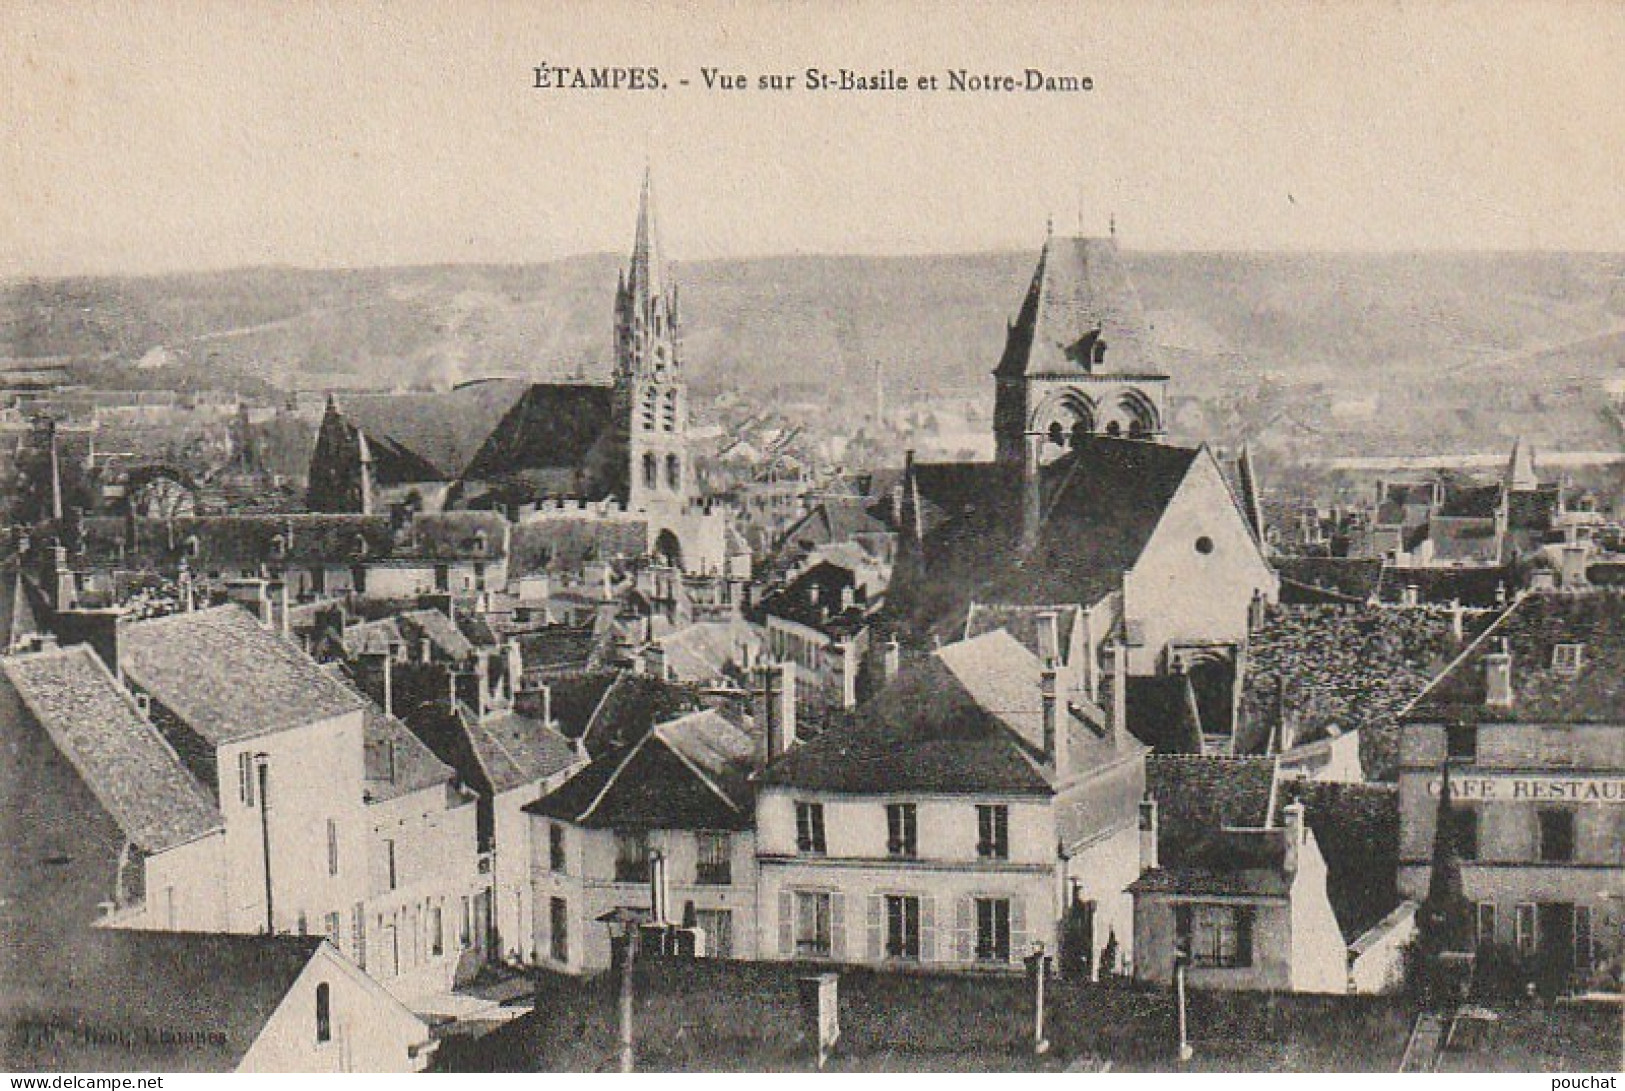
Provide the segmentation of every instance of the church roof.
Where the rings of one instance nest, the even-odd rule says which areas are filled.
[[[1093,435],[1081,438],[1070,452],[1041,469],[1042,518],[1036,544],[1029,552],[1022,547],[1022,467],[1003,463],[920,464],[913,467],[923,538],[916,563],[899,563],[887,593],[886,613],[916,635],[931,631],[948,639],[963,630],[970,602],[1019,604],[1074,603],[1089,607],[1120,586],[1123,574],[1136,563],[1202,449]]]
[[[343,414],[366,434],[377,460],[382,442],[389,451],[399,449],[435,468],[439,481],[459,478],[500,421],[527,391],[529,384],[521,380],[493,379],[465,383],[448,392],[399,394],[348,394],[340,407]]]
[[[581,383],[533,383],[496,425],[467,466],[463,477],[475,479],[497,479],[518,475],[564,471],[569,480],[553,482],[551,491],[594,498],[610,491],[608,459],[613,390],[609,385]]]
[[[1008,335],[1005,351],[995,374],[1003,377],[1085,375],[1101,371],[1123,374],[1155,373],[1157,366],[1142,305],[1126,271],[1114,238],[1051,237],[1046,241],[1021,310]],[[1101,367],[1094,366],[1099,354]]]

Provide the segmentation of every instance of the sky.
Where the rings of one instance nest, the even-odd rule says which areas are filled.
[[[595,4],[401,0],[0,1],[0,276],[179,271],[265,264],[332,267],[453,262],[528,262],[628,248],[644,163],[653,166],[667,256],[682,261],[781,253],[937,253],[1036,247],[1051,216],[1058,231],[1116,232],[1125,247],[1152,250],[1625,249],[1625,2],[1359,2],[920,4],[899,2]],[[918,74],[1048,72],[1092,77],[1085,93],[705,91],[702,71],[802,74],[809,67]],[[658,91],[535,90],[534,66],[655,65],[669,86]]]

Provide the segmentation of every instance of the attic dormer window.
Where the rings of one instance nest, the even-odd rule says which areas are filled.
[[[1572,678],[1579,674],[1583,665],[1583,655],[1584,645],[1579,643],[1559,643],[1553,647],[1552,668],[1555,673]]]
[[[200,542],[196,535],[190,535],[185,539],[184,546],[184,550],[187,556],[195,558],[200,554]]]

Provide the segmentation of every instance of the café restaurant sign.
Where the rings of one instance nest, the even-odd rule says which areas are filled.
[[[1507,803],[1570,803],[1625,804],[1625,776],[1497,775],[1464,775],[1451,777],[1451,794],[1453,799],[1465,802]],[[1429,794],[1436,797],[1440,790],[1440,779],[1434,778],[1428,782]]]

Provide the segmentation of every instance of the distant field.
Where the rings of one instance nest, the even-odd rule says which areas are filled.
[[[1251,434],[1334,454],[1483,450],[1524,431],[1545,449],[1617,449],[1625,436],[1603,412],[1603,378],[1625,374],[1625,256],[1586,254],[1186,254],[1125,254],[1182,404],[1173,425],[1180,438],[1226,440]],[[0,357],[70,356],[85,376],[146,383],[268,380],[285,386],[438,385],[495,374],[536,378],[605,373],[611,345],[610,308],[621,258],[601,255],[526,266],[460,266],[324,271],[271,268],[144,278],[80,278],[0,284]],[[677,264],[687,359],[701,395],[736,388],[757,396],[870,404],[875,361],[881,362],[891,405],[952,388],[991,392],[988,376],[1032,273],[1033,251],[930,257],[803,256]],[[160,344],[178,359],[169,377],[132,366]]]
[[[1178,1070],[1175,1009],[1167,990],[1057,982],[1052,986],[1048,1033],[1053,1051],[1042,1059],[1031,1053],[1031,986],[1018,977],[906,976],[851,970],[841,974],[842,1044],[831,1066],[836,1071],[1044,1071],[1109,1064],[1113,1071]],[[640,1069],[654,1071],[797,1071],[812,1067],[809,1047],[801,1040],[794,968],[764,964],[704,963],[643,966],[637,1017]],[[1190,1071],[1393,1072],[1402,1054],[1412,1020],[1402,1000],[1387,998],[1197,993],[1191,1000],[1191,1033],[1197,1050]],[[437,1062],[457,1071],[611,1071],[617,1050],[614,980],[609,974],[587,982],[546,975],[536,1011],[476,1042],[448,1039]],[[1607,1071],[1619,1065],[1618,1011],[1517,1012],[1495,1028],[1479,1052],[1453,1059],[1473,1069],[1503,1065],[1541,1071]]]

